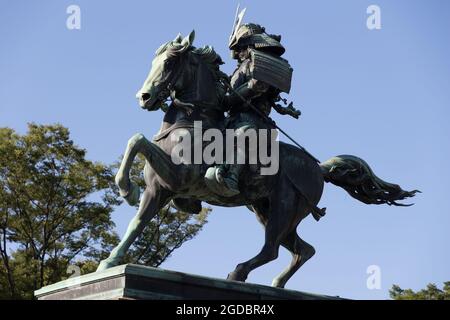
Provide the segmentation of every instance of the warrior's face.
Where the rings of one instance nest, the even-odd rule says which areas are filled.
[[[249,48],[247,47],[243,48],[240,48],[238,52],[237,53],[237,58],[240,63],[249,57]]]
[[[152,63],[152,67],[141,89],[137,92],[136,97],[139,101],[141,107],[148,110],[155,110],[159,108],[163,102],[167,99],[170,94],[171,87],[175,86],[176,79],[179,72],[177,69],[182,67],[179,62],[182,55],[191,45],[194,38],[194,30],[185,38],[183,40],[179,34],[174,40],[161,46],[157,51]]]

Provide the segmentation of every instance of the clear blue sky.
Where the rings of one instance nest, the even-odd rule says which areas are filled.
[[[320,205],[328,207],[328,215],[318,223],[309,216],[299,227],[300,236],[316,247],[317,254],[288,282],[288,288],[352,298],[384,299],[393,283],[419,290],[431,281],[439,285],[450,279],[449,232],[450,214],[448,179],[450,175],[449,130],[450,108],[450,36],[450,1],[419,1],[399,0],[241,1],[248,9],[245,21],[262,23],[270,33],[282,33],[286,56],[295,69],[291,97],[304,113],[299,120],[275,116],[277,122],[321,160],[339,154],[354,154],[366,159],[379,176],[409,189],[417,188],[423,191],[415,200],[416,205],[410,208],[364,205],[351,198],[341,189],[327,184]],[[147,112],[140,109],[134,97],[146,76],[156,48],[180,32],[186,34],[194,28],[197,34],[195,45],[213,44],[226,63],[222,69],[229,74],[235,65],[227,50],[227,42],[237,2],[231,1],[10,1],[0,0],[0,126],[9,126],[24,134],[27,122],[46,124],[58,122],[69,127],[76,143],[87,149],[89,159],[110,163],[120,157],[131,134],[141,132],[150,137],[157,132],[162,118],[162,112]],[[224,278],[237,264],[255,255],[263,244],[263,231],[252,214],[244,208],[214,208],[210,221],[199,235],[180,249],[164,264],[164,268]],[[266,284],[288,264],[291,256],[281,248],[279,259],[253,272],[248,279],[252,282]],[[381,7],[382,30],[370,31],[366,28],[366,9],[372,3]],[[81,30],[67,30],[66,25],[66,7],[75,3],[81,7]],[[121,236],[134,213],[134,209],[123,205],[113,215]],[[381,267],[381,290],[368,290],[366,269],[370,264]]]

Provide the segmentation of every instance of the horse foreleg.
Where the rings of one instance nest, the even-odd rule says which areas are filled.
[[[136,134],[131,138],[129,139],[121,164],[117,173],[115,177],[115,182],[119,189],[120,195],[131,205],[135,205],[139,200],[139,188],[133,183],[131,181],[129,177],[129,173],[133,162],[135,158],[141,147],[142,141],[146,138],[141,134]]]
[[[101,271],[110,268],[119,264],[129,248],[135,240],[141,233],[145,227],[149,222],[160,210],[167,202],[168,196],[165,192],[156,187],[152,186],[153,187],[147,187],[143,194],[138,211],[134,218],[130,222],[126,232],[122,239],[116,248],[113,249],[109,257],[101,262],[96,271]]]
[[[174,185],[176,181],[179,181],[179,168],[171,161],[171,157],[164,152],[161,148],[147,139],[141,134],[135,134],[129,141],[120,166],[115,178],[120,193],[130,205],[135,205],[139,200],[139,188],[129,179],[129,173],[134,159],[138,153],[142,154],[158,176],[162,178],[167,185]]]
[[[272,286],[277,287],[283,288],[287,282],[303,264],[311,258],[315,253],[314,247],[309,244],[301,239],[294,230],[283,240],[282,245],[292,253],[292,258],[291,262],[288,267],[273,280]]]

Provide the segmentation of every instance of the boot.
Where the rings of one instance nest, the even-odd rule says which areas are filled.
[[[242,165],[238,165],[227,165],[226,167],[222,166],[216,170],[216,179],[222,186],[226,188],[226,195],[236,195],[240,193],[239,188],[239,179],[240,173],[242,169]]]
[[[225,164],[223,165],[210,167],[207,170],[204,177],[206,185],[213,193],[226,197],[232,197],[237,195],[240,193],[238,185],[240,172],[242,165],[229,165]]]

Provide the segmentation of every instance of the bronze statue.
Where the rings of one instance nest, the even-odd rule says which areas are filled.
[[[209,46],[199,48],[193,47],[194,31],[184,38],[179,36],[163,45],[157,50],[150,73],[143,86],[137,95],[141,108],[152,111],[164,108],[165,114],[159,133],[150,141],[141,134],[136,134],[129,141],[115,180],[121,194],[129,204],[134,205],[139,201],[139,189],[128,177],[134,157],[139,153],[147,159],[144,174],[147,187],[143,192],[137,214],[132,220],[121,242],[99,266],[97,270],[103,270],[119,264],[130,246],[151,219],[168,203],[194,215],[201,210],[201,201],[214,205],[230,207],[245,206],[255,213],[258,219],[265,226],[265,242],[261,250],[255,257],[238,265],[227,277],[231,280],[244,281],[252,270],[277,258],[280,245],[291,251],[293,258],[289,266],[273,280],[273,286],[284,287],[289,278],[315,253],[314,248],[299,237],[296,231],[298,224],[311,213],[318,221],[326,211],[317,207],[322,194],[324,182],[330,182],[345,189],[351,196],[367,204],[379,204],[400,205],[397,201],[414,196],[417,191],[405,191],[400,186],[383,181],[375,175],[365,161],[355,156],[341,155],[320,163],[302,148],[279,142],[279,170],[273,175],[260,175],[260,165],[231,165],[231,170],[217,169],[230,164],[185,162],[174,163],[172,155],[179,141],[195,131],[195,124],[201,121],[204,130],[214,128],[222,132],[227,128],[238,129],[244,127],[244,131],[251,127],[273,129],[273,125],[265,117],[276,103],[280,92],[290,92],[290,71],[287,62],[280,57],[284,50],[280,42],[280,37],[267,34],[262,26],[254,24],[239,25],[243,15],[234,26],[230,47],[240,63],[231,80],[218,69],[223,59]],[[273,69],[284,76],[277,79],[270,79],[268,74],[249,72],[249,66],[260,67],[260,63],[274,63]],[[217,177],[222,177],[229,192],[222,193],[208,184]],[[276,106],[282,112],[298,117],[298,112],[291,107],[285,109]],[[203,141],[203,149],[212,142]],[[192,140],[189,145],[193,149],[197,147]],[[170,106],[164,105],[167,99],[171,100]],[[231,114],[227,117],[223,116],[226,111]]]

